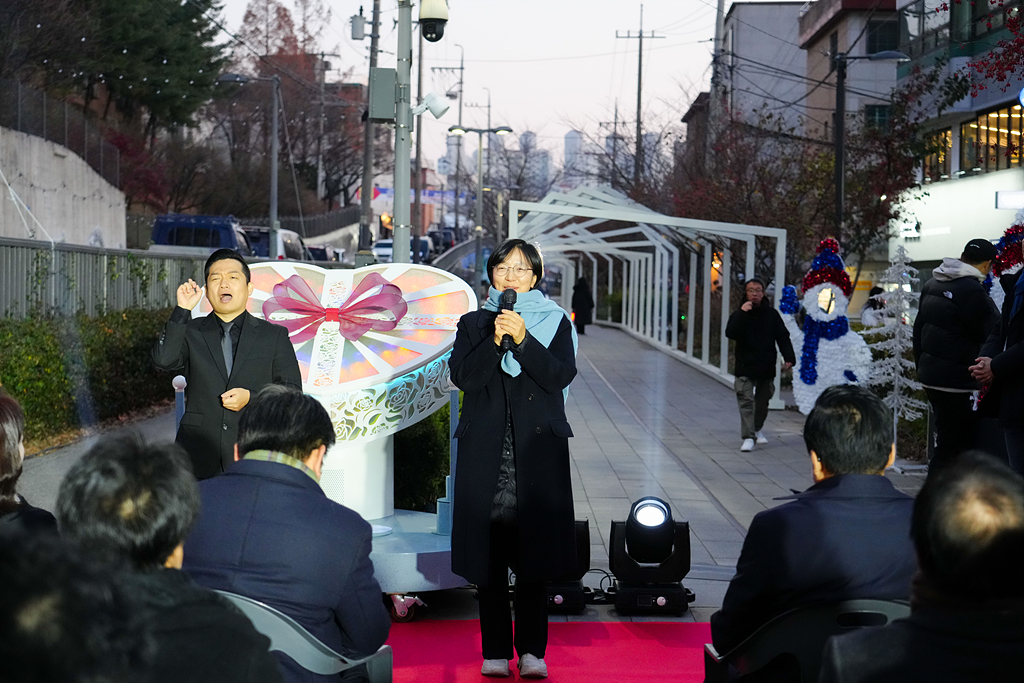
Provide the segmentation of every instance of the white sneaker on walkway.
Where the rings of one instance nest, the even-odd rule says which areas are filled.
[[[540,679],[547,678],[548,674],[546,663],[532,654],[527,653],[521,656],[518,661],[518,667],[520,671],[520,676],[524,678],[531,678]]]
[[[744,439],[743,443],[740,449],[743,452],[749,452],[754,450],[754,440],[748,438]]]
[[[509,664],[509,660],[505,659],[485,659],[481,669],[481,674],[485,676],[500,677],[507,677],[510,675]]]
[[[756,444],[767,444],[768,440],[765,435],[763,431],[757,431],[755,437],[756,435]]]

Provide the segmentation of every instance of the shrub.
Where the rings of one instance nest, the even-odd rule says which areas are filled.
[[[450,413],[449,406],[445,405],[433,414],[396,434],[394,442],[394,475],[395,508],[427,512],[436,512],[436,500],[445,495],[445,477],[449,474],[450,460],[449,419]]]

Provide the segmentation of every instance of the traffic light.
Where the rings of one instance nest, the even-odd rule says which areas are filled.
[[[386,212],[381,214],[379,218],[380,234],[381,237],[389,237],[392,229],[392,215]]]

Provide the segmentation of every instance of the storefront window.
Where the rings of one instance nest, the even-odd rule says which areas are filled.
[[[1018,104],[980,115],[976,120],[961,125],[961,171],[967,173],[997,171],[1021,166],[1021,145],[1024,134],[1022,107]]]
[[[925,182],[936,182],[950,179],[950,154],[952,142],[951,128],[928,136],[928,147],[929,151],[925,157],[923,166]]]

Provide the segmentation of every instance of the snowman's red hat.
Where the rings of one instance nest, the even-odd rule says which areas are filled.
[[[845,270],[845,265],[839,253],[840,249],[838,242],[833,238],[827,238],[820,243],[817,249],[817,255],[813,261],[811,267],[802,280],[802,288],[805,293],[812,288],[825,282],[829,282],[835,285],[849,298],[853,292],[853,286],[848,275]]]

